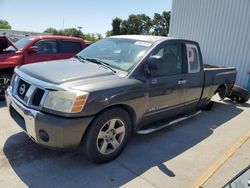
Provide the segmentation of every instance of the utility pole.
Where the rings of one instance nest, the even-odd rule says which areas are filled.
[[[64,30],[64,26],[65,20],[63,17],[62,28],[62,30]]]

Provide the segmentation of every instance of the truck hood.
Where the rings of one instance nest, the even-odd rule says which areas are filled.
[[[4,50],[10,46],[13,46],[17,51],[18,49],[11,40],[10,40],[5,36],[0,36],[0,51]]]
[[[60,85],[69,85],[73,86],[79,85],[75,83],[81,82],[82,85],[84,81],[93,82],[97,80],[101,82],[106,79],[114,79],[115,77],[120,78],[120,77],[116,75],[111,71],[93,63],[85,63],[81,62],[76,59],[72,58],[72,59],[52,61],[45,62],[26,65],[19,67],[19,70],[28,75],[40,80],[50,83]]]

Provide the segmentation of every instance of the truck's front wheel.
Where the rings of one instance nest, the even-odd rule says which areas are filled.
[[[12,75],[9,73],[0,73],[0,101],[5,99],[5,91],[10,84],[11,82]]]
[[[90,126],[90,128],[84,140],[84,148],[85,152],[89,158],[93,161],[98,163],[102,163],[107,162],[117,157],[122,151],[125,147],[128,141],[131,131],[131,120],[127,112],[120,108],[114,108],[103,112],[98,116]]]

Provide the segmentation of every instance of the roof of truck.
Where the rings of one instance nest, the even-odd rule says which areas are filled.
[[[138,40],[150,42],[156,42],[166,40],[176,39],[177,38],[170,37],[160,36],[144,35],[115,35],[117,36],[112,36],[109,38],[118,38],[129,39]]]
[[[43,35],[41,36],[30,36],[27,38],[35,39],[39,38],[40,39],[55,39],[70,40],[68,39],[73,40],[79,40],[83,41],[83,39],[81,38],[68,36],[64,36],[50,35]]]

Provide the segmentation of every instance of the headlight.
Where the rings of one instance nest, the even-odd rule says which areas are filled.
[[[74,113],[81,112],[87,100],[89,93],[81,91],[50,91],[47,96],[44,104],[43,107],[49,109],[61,112],[68,113]]]

